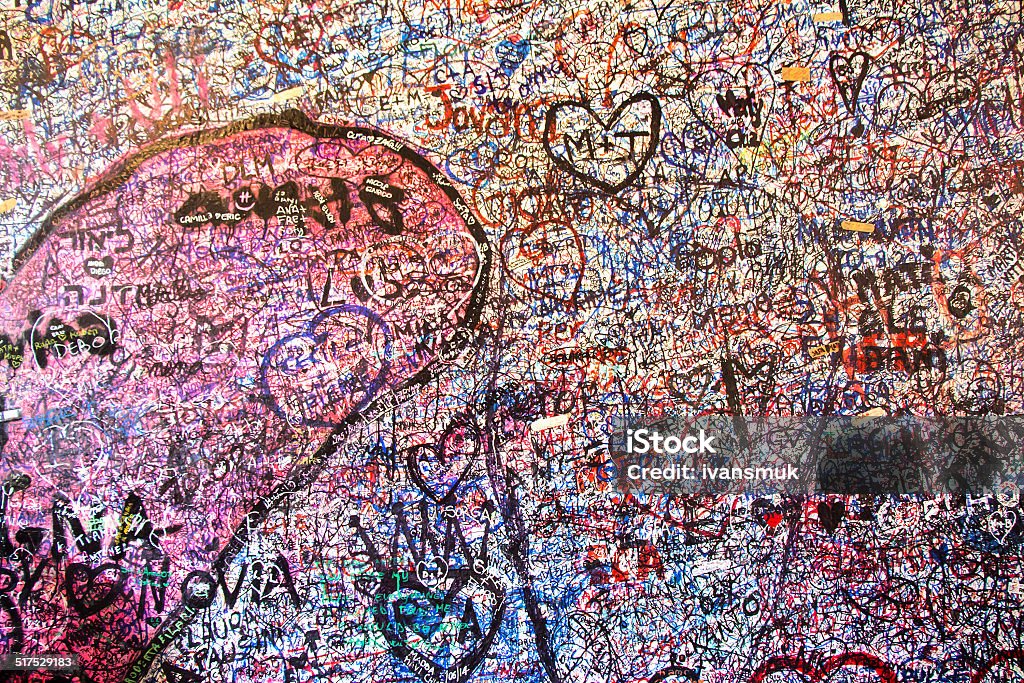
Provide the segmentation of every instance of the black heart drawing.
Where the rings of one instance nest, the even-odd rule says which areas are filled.
[[[121,567],[114,563],[105,563],[93,568],[83,563],[73,563],[68,566],[66,576],[65,589],[68,602],[82,618],[97,614],[111,605],[121,596],[125,576]],[[111,578],[107,572],[113,572],[117,575]]]
[[[844,502],[840,500],[830,504],[824,501],[819,503],[817,509],[819,520],[823,528],[831,534],[834,533],[846,515],[846,507]]]
[[[429,498],[436,502],[447,502],[461,483],[480,453],[482,442],[482,436],[474,423],[467,420],[457,420],[446,428],[437,444],[422,444],[405,449],[406,464],[412,480]]]
[[[917,120],[928,120],[936,117],[962,108],[973,110],[973,102],[978,98],[979,84],[967,74],[956,70],[943,69],[932,76],[928,81],[923,91],[920,105],[913,114]]]
[[[871,59],[870,55],[862,51],[857,51],[848,56],[843,54],[835,53],[829,59],[829,70],[833,80],[839,91],[847,110],[851,114],[856,114],[859,95],[870,65]]]
[[[299,203],[299,191],[297,183],[289,181],[273,189],[261,185],[254,208],[256,215],[264,220],[268,220],[277,214],[279,207]]]
[[[901,137],[913,141],[916,133],[926,131],[931,139],[944,142],[951,149],[964,134],[975,116],[979,101],[979,87],[973,79],[964,73],[943,69],[930,78],[922,89],[903,81],[890,83],[880,90],[875,99],[875,126]]]
[[[419,581],[415,573],[390,572],[385,575],[376,596],[373,612],[376,625],[387,640],[390,651],[405,664],[414,675],[428,683],[464,683],[473,673],[490,648],[500,626],[506,606],[504,590],[496,580],[484,572],[477,572],[469,568],[450,570],[441,585],[432,588]]]
[[[972,301],[972,293],[971,288],[961,282],[955,287],[947,298],[947,306],[951,314],[955,319],[960,320],[964,319],[968,314],[976,308]]]
[[[929,555],[930,559],[940,565],[945,563],[949,556],[949,546],[944,542],[940,545],[929,550]]]
[[[559,168],[586,182],[595,186],[610,194],[615,194],[636,180],[656,151],[660,137],[661,115],[660,103],[652,94],[640,93],[628,99],[618,106],[605,123],[585,101],[565,101],[554,104],[546,114],[543,142],[545,150]]]

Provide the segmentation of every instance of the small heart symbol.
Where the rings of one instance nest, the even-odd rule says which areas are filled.
[[[358,592],[368,597],[374,597],[380,588],[380,580],[372,575],[360,575],[355,578],[355,587]]]
[[[767,500],[762,498],[754,501],[751,506],[751,511],[752,517],[759,525],[768,530],[775,531],[782,523],[785,519],[784,510],[781,506],[771,503]]]
[[[846,503],[840,500],[832,503],[820,502],[817,507],[819,521],[824,529],[831,534],[834,533],[846,515]]]
[[[972,289],[963,283],[957,285],[947,297],[947,306],[951,314],[955,319],[960,320],[964,319],[975,307],[972,301]]]
[[[949,549],[947,543],[942,543],[940,546],[933,548],[929,551],[929,555],[932,560],[938,564],[945,564],[949,554]]]
[[[297,183],[293,181],[289,181],[272,189],[266,186],[260,188],[253,210],[256,215],[264,220],[268,220],[272,217],[277,215],[279,208],[299,204],[299,189]]]
[[[46,537],[46,530],[38,527],[26,527],[19,530],[15,536],[15,540],[22,545],[31,553],[36,554]]]
[[[434,557],[429,564],[425,561],[419,561],[416,566],[416,573],[421,583],[432,589],[435,588],[444,581],[448,573],[448,564],[443,558]]]
[[[112,563],[105,563],[94,568],[82,563],[72,563],[67,569],[65,589],[69,604],[83,617],[88,617],[96,614],[113,604],[121,595],[124,582],[124,573],[119,565]]]
[[[574,176],[611,194],[616,193],[637,179],[656,150],[660,138],[661,110],[658,100],[652,95],[641,93],[626,100],[612,113],[607,122],[603,121],[586,102],[565,101],[554,104],[547,112],[543,142],[546,151],[558,167]]]
[[[855,114],[857,109],[859,95],[870,65],[871,57],[866,52],[858,51],[848,56],[836,53],[830,57],[829,68],[831,76],[839,91],[847,110],[851,114]]]

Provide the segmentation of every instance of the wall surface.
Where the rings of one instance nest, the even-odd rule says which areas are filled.
[[[993,683],[1024,680],[1023,476],[1010,465],[1024,438],[1010,417],[1024,412],[1024,7],[1019,0],[791,0],[168,0],[2,0],[0,38],[0,653],[76,655],[77,670],[1,674],[20,681],[454,683]],[[841,416],[1000,417],[998,427],[957,436],[962,453],[923,495],[863,490],[705,495],[625,490],[608,441],[624,422],[717,413],[757,417]]]

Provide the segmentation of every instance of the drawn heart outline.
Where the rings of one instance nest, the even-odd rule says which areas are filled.
[[[351,304],[342,304],[324,310],[310,320],[303,332],[285,336],[273,344],[264,356],[260,368],[260,382],[267,405],[283,420],[319,427],[337,427],[350,415],[365,408],[390,379],[393,339],[384,320],[371,309]],[[380,335],[381,357],[374,368],[365,357],[338,368],[331,357],[335,328],[344,322],[353,330],[371,330]],[[336,385],[342,389],[347,386],[346,380],[354,377],[360,379],[362,397],[348,406],[340,406],[326,402],[318,406],[311,406],[308,415],[295,408],[300,394],[313,395],[312,391],[295,382],[287,382],[282,379],[299,378],[302,374],[320,371],[322,376],[317,377],[318,385]],[[351,397],[355,399],[359,395],[354,391]]]
[[[868,71],[871,59],[870,55],[862,51],[857,51],[849,55],[837,53],[832,54],[829,60],[829,71],[832,78],[839,91],[847,110],[851,114],[855,114],[857,109],[859,95]]]
[[[776,85],[771,71],[763,65],[751,62],[732,69],[717,68],[704,71],[695,78],[687,99],[692,112],[699,122],[735,156],[739,159],[739,152],[728,145],[728,131],[722,130],[719,124],[729,116],[723,109],[719,99],[725,100],[736,87],[750,95],[757,94],[761,99],[761,108],[758,112],[759,125],[750,125],[757,136],[758,145],[752,148],[755,152],[760,147],[774,110]],[[752,124],[754,117],[741,115],[732,117],[736,119],[750,118]]]
[[[103,258],[93,257],[89,258],[83,263],[83,267],[87,275],[95,279],[102,278],[111,273],[114,265],[114,258],[109,255]]]
[[[583,242],[578,232],[567,222],[556,220],[548,220],[535,223],[520,230],[510,230],[503,235],[500,246],[504,268],[513,282],[527,291],[567,304],[574,302],[581,288],[587,261]]]
[[[411,479],[424,494],[433,501],[440,504],[450,502],[482,451],[483,436],[475,423],[468,419],[456,419],[447,426],[437,443],[420,444],[404,449],[405,461]],[[465,448],[468,443],[470,446],[469,451]]]
[[[763,498],[759,498],[751,504],[750,510],[753,520],[769,533],[774,533],[777,529],[786,519],[786,515],[793,511],[790,505],[781,505],[775,504]]]
[[[990,514],[985,521],[985,529],[1001,544],[1005,544],[1008,537],[1016,526],[1018,521],[1016,513],[1012,509],[1006,508],[1002,508]]]
[[[73,563],[68,566],[65,584],[65,590],[68,602],[77,613],[83,617],[88,617],[97,614],[113,604],[121,596],[125,578],[125,571],[116,563],[104,563],[94,568],[83,563]],[[118,573],[113,582],[109,583],[100,580],[106,573],[112,571]]]
[[[639,93],[622,102],[612,113],[607,123],[599,117],[587,102],[571,100],[555,103],[546,113],[543,140],[544,149],[558,167],[583,181],[593,185],[610,194],[615,194],[636,180],[655,153],[660,140],[661,110],[660,104],[656,97],[647,93]],[[650,133],[646,147],[634,169],[630,172],[618,183],[611,183],[582,171],[552,149],[551,142],[557,126],[559,112],[573,108],[582,109],[606,131],[611,130],[625,112],[640,102],[647,102],[651,109],[651,118]]]
[[[875,97],[874,124],[901,138],[913,141],[913,132],[924,126],[939,127],[939,134],[948,142],[951,149],[964,134],[977,112],[980,101],[979,87],[975,81],[961,72],[946,69],[936,73],[921,87],[902,81],[891,82],[883,87]],[[938,91],[944,87],[954,86],[955,97],[948,93],[941,95]],[[955,87],[958,81],[963,81],[960,88]]]
[[[429,564],[421,559],[416,565],[416,575],[420,582],[432,589],[436,587],[445,580],[448,574],[449,568],[447,561],[440,557],[434,557]]]

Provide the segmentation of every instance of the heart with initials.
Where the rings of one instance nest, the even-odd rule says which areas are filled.
[[[82,617],[88,617],[96,614],[110,606],[122,595],[125,575],[121,567],[113,563],[104,563],[94,568],[83,563],[73,563],[68,566],[66,575],[65,590],[69,605]]]
[[[834,53],[829,59],[829,69],[832,79],[839,91],[847,110],[851,114],[856,114],[859,95],[870,65],[871,57],[866,52],[858,51],[848,55]]]
[[[447,561],[440,557],[435,557],[429,562],[421,560],[416,565],[416,575],[420,582],[432,589],[437,587],[447,576],[449,567]]]
[[[1017,523],[1017,515],[1013,510],[1006,508],[1001,508],[987,517],[985,521],[985,529],[1001,544],[1005,544],[1008,537],[1010,535]]]
[[[287,336],[275,342],[262,360],[260,380],[271,406],[277,414],[291,423],[333,428],[340,424],[351,414],[365,407],[388,381],[391,364],[393,339],[385,322],[369,308],[351,304],[343,304],[326,309],[311,320],[304,332]]]
[[[855,652],[849,652],[830,657],[819,665],[813,664],[798,656],[780,656],[771,658],[758,667],[751,676],[750,683],[773,683],[785,681],[810,681],[814,683],[833,680],[856,681],[860,683],[876,682],[887,683],[896,683],[897,677],[892,667],[885,661],[871,654]]]
[[[86,273],[93,278],[98,279],[105,277],[113,273],[114,260],[112,256],[107,256],[101,259],[96,257],[89,258],[84,262],[83,266]]]
[[[554,104],[546,113],[543,143],[548,154],[559,168],[608,193],[615,194],[636,180],[654,154],[660,139],[661,111],[659,102],[653,95],[642,93],[629,98],[618,106],[607,120],[603,120],[585,101],[564,101]]]
[[[376,596],[373,612],[375,623],[386,639],[391,653],[401,660],[416,677],[425,682],[462,683],[469,678],[488,651],[497,633],[506,607],[504,589],[488,574],[463,568],[450,570],[437,585],[429,586],[414,576],[393,572],[386,575]]]

